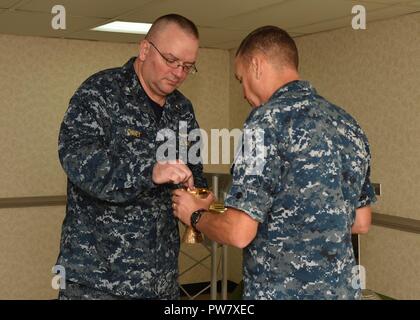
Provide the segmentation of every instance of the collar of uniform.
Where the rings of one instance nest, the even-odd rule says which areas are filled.
[[[316,94],[316,90],[308,81],[300,80],[296,80],[288,83],[276,90],[267,102],[258,107],[252,109],[245,122],[249,122],[253,117],[264,109],[263,107],[269,105],[274,101],[278,101],[281,99],[286,99],[296,95],[303,96],[314,94]]]
[[[181,100],[177,91],[175,91],[166,97],[166,98],[165,106],[163,106],[169,110],[167,111],[178,113],[180,110],[181,112],[181,105],[180,107]]]
[[[269,101],[287,96],[290,94],[288,93],[295,94],[299,94],[303,95],[312,94],[316,93],[314,88],[313,87],[310,83],[310,82],[302,80],[296,80],[288,83],[284,85],[278,89],[274,93],[269,100]]]
[[[137,57],[132,57],[122,66],[122,70],[124,77],[125,83],[122,85],[124,85],[125,93],[128,94],[134,95],[138,93],[138,87],[140,87],[142,91],[143,90],[140,85],[140,83],[135,72],[134,67],[134,62],[136,58]]]

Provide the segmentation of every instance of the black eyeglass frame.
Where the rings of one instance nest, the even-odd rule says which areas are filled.
[[[175,60],[172,60],[164,56],[154,43],[149,40],[147,40],[151,45],[159,54],[165,61],[168,66],[174,69],[175,69],[181,66],[184,72],[188,74],[194,74],[198,72],[197,68],[196,68],[195,64],[188,65],[182,64],[180,63],[179,59]]]

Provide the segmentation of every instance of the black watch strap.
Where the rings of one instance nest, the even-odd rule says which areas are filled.
[[[197,231],[196,226],[201,217],[206,211],[205,209],[199,209],[197,210],[191,214],[190,223],[194,230]]]

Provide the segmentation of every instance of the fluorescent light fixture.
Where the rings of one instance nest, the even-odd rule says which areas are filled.
[[[115,22],[108,23],[104,25],[102,25],[92,29],[90,29],[96,31],[115,32],[124,33],[143,34],[147,34],[147,33],[150,28],[152,24],[146,23],[122,22],[124,21],[113,21]]]

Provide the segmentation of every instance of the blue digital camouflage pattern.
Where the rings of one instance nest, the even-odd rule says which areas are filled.
[[[232,187],[224,204],[244,211],[259,223],[257,236],[244,251],[244,299],[360,299],[360,291],[352,273],[355,262],[351,241],[351,228],[355,218],[355,208],[368,205],[376,199],[369,179],[370,165],[370,153],[367,138],[355,120],[343,110],[327,101],[306,81],[293,81],[276,91],[267,103],[252,110],[244,126],[245,130],[264,129],[263,141],[266,161],[260,174],[252,174],[251,162],[241,152],[234,162]]]
[[[178,274],[179,233],[177,220],[173,216],[171,205],[171,195],[172,185],[154,185],[151,179],[153,167],[156,161],[157,132],[164,128],[172,130],[178,134],[180,121],[187,122],[188,131],[198,128],[191,103],[178,90],[167,96],[162,117],[158,122],[148,99],[135,73],[133,65],[135,58],[131,58],[123,67],[102,71],[92,76],[82,84],[71,99],[60,130],[59,139],[59,158],[68,178],[67,201],[67,213],[62,227],[61,248],[57,263],[65,267],[67,280],[115,296],[148,299],[175,299],[179,298]],[[204,187],[208,186],[202,174],[202,164],[188,165],[193,173],[196,186]]]
[[[66,281],[66,287],[59,290],[58,300],[124,300],[128,299],[126,297],[114,295],[108,292],[99,290],[72,282]]]

